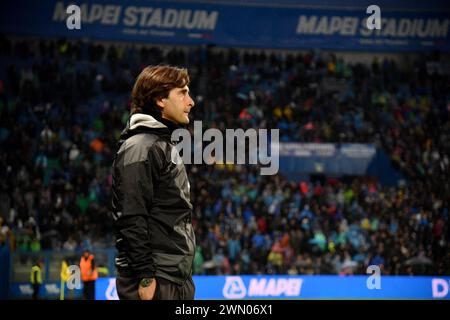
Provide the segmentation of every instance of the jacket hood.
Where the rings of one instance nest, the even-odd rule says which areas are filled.
[[[132,114],[130,118],[129,119],[129,129],[131,130],[135,129],[140,126],[142,126],[150,128],[167,128],[167,126],[161,122],[157,120],[152,116],[146,114],[140,113],[135,113],[137,114]]]
[[[173,131],[179,128],[183,128],[183,126],[175,123],[169,120],[161,118],[157,118],[153,116],[147,114],[141,113],[133,113],[130,117],[125,128],[121,134],[121,140],[127,139],[129,137],[139,133],[148,132],[166,136],[170,137]]]

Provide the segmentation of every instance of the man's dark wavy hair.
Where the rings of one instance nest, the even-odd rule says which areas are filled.
[[[137,78],[132,91],[131,110],[131,114],[138,113],[143,113],[151,115],[157,118],[161,118],[161,109],[157,106],[156,101],[168,97],[170,90],[177,88],[181,88],[189,84],[190,80],[187,69],[164,65],[160,65],[158,66],[149,66],[143,69]]]

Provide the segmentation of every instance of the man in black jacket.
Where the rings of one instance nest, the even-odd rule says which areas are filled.
[[[132,91],[132,105],[131,116],[120,138],[119,145],[113,165],[112,208],[115,227],[117,255],[116,262],[117,271],[116,288],[120,299],[139,299],[143,300],[162,299],[193,299],[195,287],[191,277],[195,246],[195,235],[191,223],[192,205],[190,201],[190,187],[184,164],[172,160],[172,150],[175,146],[171,139],[172,131],[189,123],[189,113],[194,104],[189,92],[189,78],[187,70],[168,66],[146,67],[138,77]]]

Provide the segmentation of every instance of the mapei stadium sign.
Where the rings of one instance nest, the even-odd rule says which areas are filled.
[[[435,50],[450,51],[450,21],[448,13],[431,8],[425,12],[402,7],[398,10],[390,10],[380,5],[380,28],[369,28],[367,22],[370,16],[362,2],[354,1],[352,8],[344,6],[335,8],[295,5],[288,7],[280,5],[250,5],[236,1],[229,2],[183,1],[144,1],[132,0],[124,2],[115,0],[52,1],[15,0],[0,2],[0,33],[49,37],[85,38],[114,41],[133,41],[168,44],[211,44],[229,47],[277,48],[286,49],[311,49],[316,48],[333,50],[390,51],[418,51]],[[74,29],[69,28],[67,23],[73,12],[66,9],[71,5],[76,5],[81,26]]]

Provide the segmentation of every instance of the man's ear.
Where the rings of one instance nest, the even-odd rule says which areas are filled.
[[[163,101],[164,100],[166,99],[162,98],[161,99],[157,99],[156,102],[157,106],[163,109],[164,109],[165,105]]]

